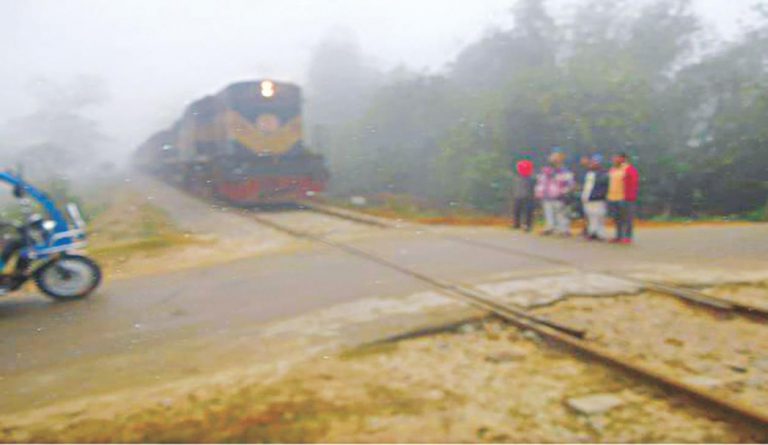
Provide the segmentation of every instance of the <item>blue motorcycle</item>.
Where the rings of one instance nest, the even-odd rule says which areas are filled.
[[[39,204],[44,214],[25,212],[25,222],[12,226],[18,235],[6,245],[7,253],[12,251],[16,260],[14,264],[5,265],[12,270],[0,274],[0,294],[8,293],[19,289],[31,279],[42,292],[53,299],[66,301],[80,299],[90,295],[100,284],[102,277],[101,269],[96,262],[81,253],[86,244],[85,224],[77,205],[69,203],[64,214],[46,194],[22,180],[20,176],[8,172],[0,173],[0,181],[10,184],[13,188],[13,195],[24,204],[23,208],[28,208],[29,197]]]

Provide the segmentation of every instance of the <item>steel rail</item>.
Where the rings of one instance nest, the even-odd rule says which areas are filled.
[[[424,282],[452,296],[487,310],[503,319],[520,328],[529,330],[557,344],[563,345],[574,351],[622,370],[650,382],[689,396],[724,413],[758,426],[768,428],[768,413],[760,410],[742,401],[724,398],[715,391],[688,383],[658,370],[647,364],[641,363],[586,340],[583,331],[545,319],[491,300],[478,291],[453,284],[405,267],[361,249],[317,235],[308,232],[297,230],[258,215],[250,214],[253,219],[259,223],[298,238],[309,240],[342,250],[350,254],[379,264]]]
[[[586,273],[595,273],[635,283],[645,289],[672,296],[690,303],[716,310],[736,313],[747,316],[768,319],[768,308],[761,308],[718,297],[711,296],[696,290],[673,285],[640,279],[615,272],[589,268],[576,265],[570,262],[490,243],[449,235],[440,235],[446,238],[461,243],[472,245],[514,255],[525,256],[553,264],[570,267],[576,270]]]
[[[551,264],[568,267],[580,272],[595,273],[635,283],[645,289],[672,296],[690,303],[719,311],[725,311],[755,318],[768,319],[768,308],[764,308],[750,305],[723,298],[715,297],[693,289],[635,278],[624,274],[579,266],[567,261],[492,243],[469,239],[453,235],[431,232],[435,235],[455,242],[488,249],[512,255],[528,257]],[[390,220],[354,211],[312,202],[303,202],[301,205],[312,211],[383,228],[416,228],[415,224],[405,223],[395,223]],[[417,227],[421,230],[429,230],[429,228]]]
[[[253,219],[260,223],[298,238],[306,239],[339,249],[355,256],[363,258],[411,277],[449,294],[454,297],[471,303],[476,306],[492,311],[508,321],[517,324],[520,318],[544,325],[574,337],[583,338],[585,334],[584,330],[578,329],[527,313],[526,311],[497,303],[480,291],[451,283],[408,268],[386,259],[349,245],[331,240],[324,237],[307,232],[297,230],[275,222],[260,216],[252,215]]]

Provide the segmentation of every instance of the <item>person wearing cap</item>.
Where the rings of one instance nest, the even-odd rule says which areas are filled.
[[[606,199],[608,191],[609,181],[608,175],[602,165],[603,159],[602,155],[598,154],[593,154],[589,159],[588,164],[589,170],[585,175],[581,195],[581,199],[585,215],[586,223],[586,230],[585,237],[590,240],[600,240],[605,239],[605,219],[607,212],[607,204]]]
[[[573,174],[565,165],[565,154],[561,151],[555,149],[549,158],[550,165],[543,168],[537,179],[535,190],[535,196],[541,200],[545,218],[545,229],[543,234],[548,235],[555,233],[565,236],[570,236],[570,219],[569,210],[565,203],[569,195],[575,186]]]
[[[639,175],[637,170],[630,162],[626,153],[619,153],[613,156],[613,165],[609,172],[609,185],[607,197],[609,208],[616,224],[616,236],[611,242],[616,243],[631,244],[633,239],[633,224],[635,208],[639,189]]]
[[[533,215],[535,207],[534,194],[534,188],[535,184],[534,175],[534,165],[532,161],[528,160],[521,160],[516,163],[512,186],[513,210],[513,229],[519,229],[523,228],[530,232],[533,227]]]

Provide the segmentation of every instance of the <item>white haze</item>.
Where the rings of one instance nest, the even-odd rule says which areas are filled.
[[[111,0],[0,0],[0,52],[3,68],[0,74],[0,125],[10,122],[0,133],[0,154],[6,149],[15,121],[40,109],[34,93],[41,85],[63,89],[80,88],[78,79],[86,75],[94,85],[102,84],[106,94],[98,101],[84,102],[78,111],[95,120],[106,139],[99,141],[100,150],[119,160],[153,131],[169,125],[181,112],[186,103],[237,80],[268,77],[303,83],[306,65],[314,45],[330,33],[343,32],[355,36],[362,48],[382,70],[402,64],[417,70],[440,70],[466,44],[480,37],[488,28],[509,25],[510,0]],[[735,35],[754,0],[695,0],[698,11],[726,37]],[[550,9],[559,17],[566,17],[575,0],[549,0]]]

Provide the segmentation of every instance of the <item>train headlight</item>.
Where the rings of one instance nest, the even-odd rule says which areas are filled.
[[[267,80],[263,81],[262,81],[260,85],[261,89],[261,95],[264,97],[269,98],[274,96],[275,92],[275,86],[273,82]]]

